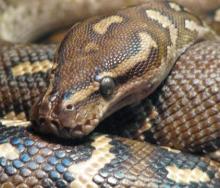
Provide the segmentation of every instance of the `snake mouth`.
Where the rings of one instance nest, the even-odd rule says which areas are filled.
[[[35,131],[40,132],[44,134],[52,134],[58,137],[71,139],[80,138],[81,138],[87,135],[92,132],[95,128],[98,122],[98,120],[97,119],[87,120],[85,124],[78,124],[71,127],[68,127],[59,122],[59,120],[50,120],[46,118],[42,117],[41,116],[38,120],[34,120],[33,122],[34,124],[33,128]]]

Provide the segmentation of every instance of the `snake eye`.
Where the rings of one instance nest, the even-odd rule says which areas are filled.
[[[102,79],[100,83],[100,91],[102,96],[106,98],[111,96],[113,94],[115,86],[115,82],[114,82],[113,78],[109,77],[106,77],[102,78]]]
[[[66,110],[69,111],[73,111],[75,109],[74,105],[69,104],[66,106]]]

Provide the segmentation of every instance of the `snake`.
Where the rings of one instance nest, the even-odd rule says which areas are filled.
[[[14,35],[8,32],[12,27],[1,23],[0,74],[0,105],[0,116],[2,117],[0,127],[0,184],[2,188],[51,187],[187,187],[220,187],[219,140],[219,106],[220,100],[219,91],[220,49],[217,24],[219,11],[215,7],[216,13],[207,15],[216,17],[214,22],[209,22],[210,26],[214,25],[215,32],[204,22],[196,16],[187,8],[173,1],[150,0],[140,4],[136,5],[100,16],[93,17],[75,24],[67,33],[58,47],[54,44],[44,44],[16,43],[21,42],[18,36],[25,42],[32,40],[39,36],[39,28],[43,28],[44,32],[50,29],[43,24],[51,24],[52,29],[59,27],[46,20],[38,25],[31,24],[31,32],[26,31],[24,25],[12,21],[14,27],[23,28]],[[7,9],[9,1],[2,1],[3,7],[17,19],[20,12],[23,17],[23,11],[27,11],[27,17],[35,18],[36,13],[51,19],[52,15],[46,9],[38,7],[42,1],[34,1],[36,6],[27,1],[23,1]],[[71,9],[71,1],[48,1],[50,9],[67,11]],[[63,22],[63,13],[57,12],[58,21]],[[73,22],[70,16],[69,12],[67,22]],[[85,18],[93,13],[86,12]],[[35,7],[28,12],[28,7]],[[117,8],[110,5],[109,9]],[[7,18],[2,16],[1,21]],[[101,13],[101,8],[96,11]]]

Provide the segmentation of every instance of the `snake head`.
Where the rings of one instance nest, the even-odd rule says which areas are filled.
[[[153,75],[157,74],[152,67],[157,66],[158,51],[156,43],[145,30],[146,26],[141,19],[132,18],[128,21],[128,14],[135,15],[136,9],[131,9],[116,15],[90,19],[86,21],[73,26],[61,43],[55,57],[56,68],[51,73],[49,86],[46,92],[40,101],[34,106],[32,119],[40,121],[39,130],[46,132],[52,132],[59,136],[72,138],[81,137],[90,133],[98,124],[101,121],[119,109],[142,99],[159,83],[156,79],[152,80]]]

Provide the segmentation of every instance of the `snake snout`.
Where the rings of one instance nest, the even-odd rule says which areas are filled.
[[[45,101],[35,103],[32,109],[31,116],[31,120],[33,123],[33,129],[37,131],[38,132],[42,132],[42,133],[59,135],[59,130],[60,124],[58,120],[55,119],[57,118],[52,117],[51,112],[51,104]]]
[[[56,136],[64,138],[68,138],[72,139],[81,138],[91,133],[97,125],[99,121],[99,119],[93,111],[81,108],[80,110],[74,109],[76,108],[66,109],[66,105],[62,104],[66,101],[60,100],[54,100],[50,101],[47,96],[45,97],[35,104],[32,110],[32,114],[31,119],[33,123],[33,129],[37,132],[56,135]]]
[[[37,132],[48,134],[56,135],[56,136],[64,138],[76,138],[83,137],[84,135],[83,131],[81,130],[81,126],[77,126],[79,125],[74,121],[74,115],[71,113],[63,113],[62,110],[56,110],[55,107],[53,109],[51,104],[45,101],[40,101],[42,102],[35,103],[33,107],[31,115],[31,119],[33,123],[33,129]]]

